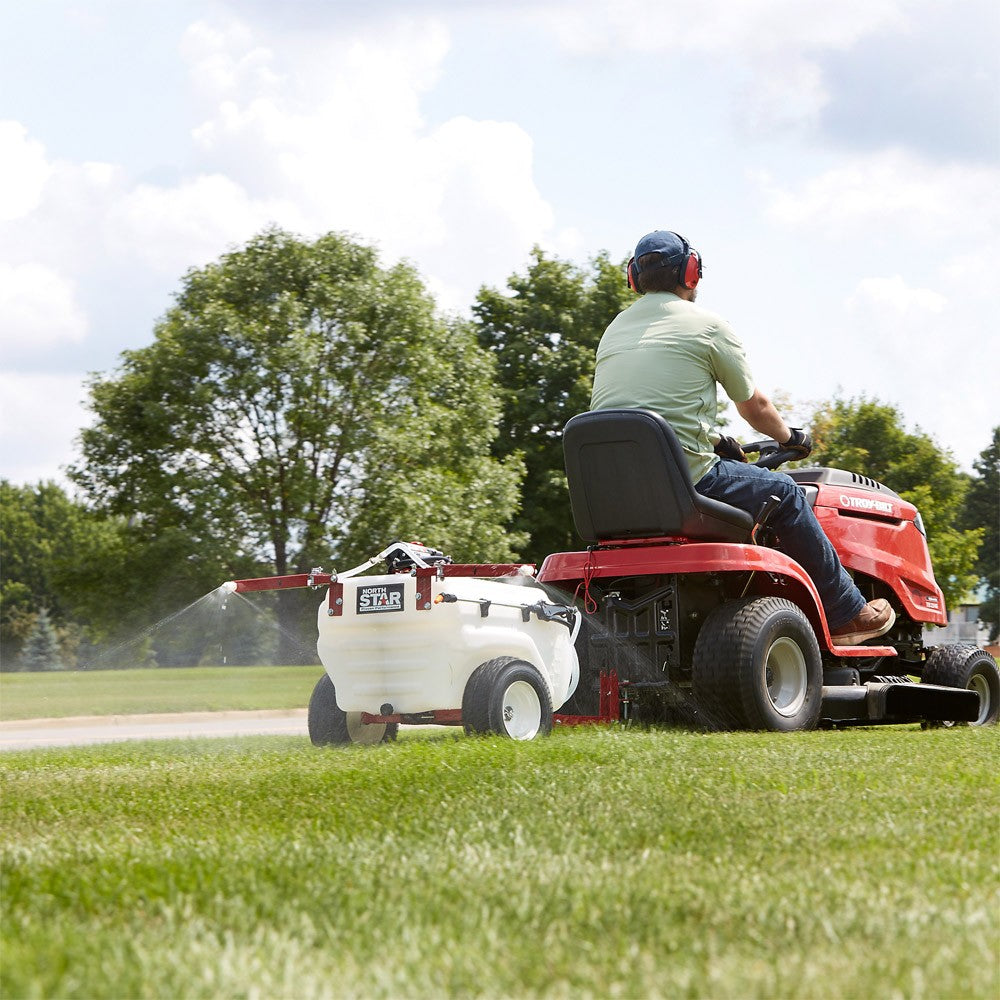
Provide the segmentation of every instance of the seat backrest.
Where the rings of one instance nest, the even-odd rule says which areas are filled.
[[[708,540],[746,541],[753,524],[753,517],[736,508],[701,495],[694,490],[684,453],[671,426],[656,412],[638,409],[610,409],[587,412],[573,417],[564,428],[563,445],[572,511],[577,530],[585,541],[676,536]]]

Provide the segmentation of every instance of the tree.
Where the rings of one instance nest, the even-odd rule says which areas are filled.
[[[53,481],[20,487],[3,480],[0,484],[0,548],[4,554],[0,570],[0,654],[5,669],[16,666],[25,643],[36,628],[39,614],[36,609],[43,606],[60,647],[60,661],[66,668],[99,660],[101,665],[108,665],[101,651],[116,647],[149,622],[149,612],[172,598],[172,570],[165,563],[157,543],[119,517],[107,517],[90,509]],[[141,640],[140,649],[134,644],[123,650],[120,665],[132,666],[155,658],[152,641]],[[174,566],[190,566],[189,561],[173,559]]]
[[[70,498],[54,481],[20,487],[2,479],[0,483],[0,547],[3,557],[0,567],[0,658],[6,666],[16,663],[25,643],[36,628],[40,607],[46,608],[46,616],[53,628],[67,627],[72,614],[72,601],[68,599],[61,584],[74,555],[75,545],[81,534],[89,529],[90,517],[84,507]],[[65,649],[61,658],[68,664],[72,661],[71,650]]]
[[[605,253],[595,257],[587,269],[550,257],[536,246],[526,273],[511,275],[505,291],[481,288],[473,309],[479,342],[497,358],[502,405],[500,432],[494,444],[494,454],[502,459],[522,454],[526,470],[522,491],[522,506],[513,526],[529,536],[527,551],[536,562],[550,552],[577,547],[578,541],[573,528],[562,456],[562,428],[570,417],[589,408],[596,348],[608,323],[633,300],[621,265],[612,263]]]
[[[175,304],[156,328],[153,344],[124,354],[118,371],[89,383],[96,424],[82,433],[83,460],[70,475],[108,513],[138,520],[147,538],[183,537],[196,566],[203,551],[235,573],[249,564],[278,575],[346,562],[401,535],[452,548],[461,559],[511,557],[511,546],[500,528],[511,516],[517,500],[518,465],[488,456],[499,410],[492,394],[493,365],[466,325],[442,322],[416,273],[407,264],[381,269],[374,250],[333,232],[309,243],[277,229],[268,229],[215,263],[186,273]],[[294,663],[301,616],[315,615],[315,600],[303,602],[300,594],[282,591],[279,595],[280,655]]]
[[[836,399],[819,407],[811,422],[815,446],[809,464],[837,467],[860,473],[882,482],[917,507],[924,523],[935,576],[949,606],[954,606],[966,598],[976,582],[974,568],[982,531],[961,529],[959,522],[970,479],[960,471],[950,453],[940,448],[931,437],[918,429],[912,432],[905,430],[900,412],[892,406],[864,396],[848,400]]]
[[[3,553],[3,560],[0,566],[0,594],[5,614],[16,607],[32,609],[41,604],[54,608],[58,603],[52,582],[52,569],[60,537],[66,536],[72,522],[81,516],[81,512],[55,482],[40,483],[36,486],[17,486],[3,479],[0,483],[0,547]]]
[[[975,568],[985,592],[979,615],[981,621],[988,625],[990,642],[996,642],[1000,635],[1000,426],[993,427],[991,443],[973,464],[976,475],[972,479],[966,498],[960,525],[966,530],[982,529],[983,538]]]
[[[37,615],[34,627],[25,644],[21,656],[21,661],[25,669],[31,671],[47,671],[65,669],[61,659],[59,641],[46,608],[42,607]]]

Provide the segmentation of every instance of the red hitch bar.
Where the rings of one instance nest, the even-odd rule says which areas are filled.
[[[343,611],[343,584],[338,581],[338,573],[316,572],[237,580],[222,585],[231,592],[244,593],[330,586],[329,600],[330,614],[335,617],[341,616]],[[534,564],[507,563],[468,564],[440,563],[431,566],[402,570],[395,575],[407,575],[413,571],[420,585],[433,578],[465,577],[494,578],[518,575],[526,567],[534,570]],[[417,610],[430,610],[430,600],[420,600],[417,606]]]
[[[247,579],[232,581],[233,586],[232,590],[237,593],[268,591],[322,586],[331,584],[332,574],[323,572],[307,574],[299,574]]]
[[[335,581],[337,573],[318,572],[236,580],[222,585],[232,592],[242,593],[325,586]],[[435,576],[439,578],[462,577],[496,578],[518,575],[526,566],[534,570],[533,564],[510,563],[506,564],[440,564],[426,568],[417,567],[415,571],[418,577],[430,577]],[[407,569],[395,575],[408,575],[411,571]]]

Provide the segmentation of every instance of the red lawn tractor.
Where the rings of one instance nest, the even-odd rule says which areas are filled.
[[[604,410],[574,416],[565,427],[564,446],[572,510],[578,533],[591,545],[583,551],[549,555],[538,574],[539,583],[581,597],[585,612],[577,646],[581,681],[562,713],[585,716],[607,711],[609,687],[616,690],[620,715],[640,721],[693,723],[711,728],[793,730],[835,725],[923,722],[929,724],[996,724],[1000,710],[1000,673],[992,656],[972,645],[925,645],[925,625],[947,622],[943,596],[934,578],[918,510],[882,484],[858,474],[830,468],[797,469],[789,473],[806,494],[821,525],[866,600],[888,598],[897,614],[892,631],[864,646],[834,646],[816,587],[799,564],[784,554],[767,525],[767,510],[757,518],[695,492],[675,433],[661,416],[645,410]],[[773,468],[795,457],[768,440],[746,447],[762,455],[756,464]]]

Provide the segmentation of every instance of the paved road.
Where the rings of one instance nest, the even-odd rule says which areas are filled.
[[[260,734],[292,734],[307,737],[306,709],[284,711],[208,712],[201,713],[159,714],[102,717],[95,716],[60,719],[40,719],[17,721],[0,721],[0,751],[59,746],[83,745],[141,739],[211,737]]]

